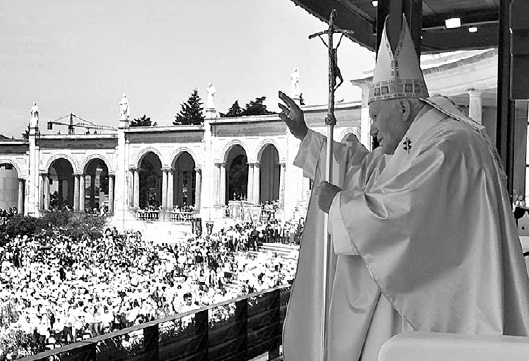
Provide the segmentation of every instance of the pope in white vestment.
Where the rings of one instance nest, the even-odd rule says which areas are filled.
[[[505,186],[505,178],[495,149],[483,127],[467,117],[445,97],[428,97],[426,92],[427,96],[413,96],[422,102],[421,108],[392,154],[386,154],[381,147],[369,153],[357,140],[347,144],[335,143],[333,158],[335,163],[335,182],[341,189],[332,200],[329,211],[333,253],[329,273],[330,284],[327,351],[320,350],[321,279],[326,272],[321,269],[322,231],[321,221],[325,215],[315,204],[317,195],[312,195],[303,239],[301,243],[300,258],[284,328],[284,360],[317,360],[324,351],[328,360],[377,360],[382,344],[397,333],[417,331],[493,335],[529,335],[529,282],[510,202]],[[317,184],[321,181],[326,157],[326,138],[308,129],[294,163]],[[378,73],[375,69],[372,99],[384,101],[386,82],[375,82]],[[401,43],[409,37],[404,19]],[[377,69],[384,57],[379,55]],[[392,98],[407,98],[406,94]]]

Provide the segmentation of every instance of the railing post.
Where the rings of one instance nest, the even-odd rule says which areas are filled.
[[[273,340],[270,347],[269,354],[269,360],[274,360],[278,358],[280,354],[279,350],[280,348],[280,343],[281,335],[282,331],[280,326],[281,322],[280,315],[280,289],[276,289],[270,292],[270,297],[272,297],[270,308],[274,311],[272,316],[271,323],[275,325],[274,330],[273,337],[272,335]]]
[[[90,361],[96,361],[96,345],[98,345],[94,342],[80,348],[70,351],[68,360],[69,359],[75,360]],[[45,358],[39,359],[37,360],[41,361],[45,361],[50,359],[46,356]]]
[[[236,319],[235,321],[238,326],[237,337],[241,339],[237,352],[237,354],[241,353],[242,357],[240,358],[246,361],[248,353],[248,305],[247,298],[236,302]]]
[[[144,329],[144,349],[148,356],[148,360],[153,361],[159,361],[159,329],[158,324],[154,325],[155,326],[148,327]]]
[[[208,309],[207,309],[200,312],[196,313],[194,318],[195,334],[198,338],[198,342],[195,356],[195,360],[200,361],[208,361],[209,341],[209,330]]]

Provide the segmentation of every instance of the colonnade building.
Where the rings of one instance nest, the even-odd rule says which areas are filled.
[[[226,205],[238,204],[249,213],[240,217],[258,217],[258,205],[268,202],[278,202],[278,214],[287,220],[300,207],[305,206],[310,194],[311,183],[293,163],[300,142],[290,134],[287,128],[276,114],[230,118],[218,117],[215,109],[206,109],[206,119],[202,125],[185,126],[181,125],[164,126],[130,127],[128,117],[116,118],[116,131],[101,131],[97,134],[49,134],[39,131],[38,122],[31,122],[28,140],[0,138],[0,209],[16,207],[19,213],[37,216],[48,210],[67,206],[76,212],[106,206],[113,224],[120,230],[131,229],[140,222],[178,222],[181,212],[172,212],[177,207],[186,212],[192,210],[204,221],[223,219],[226,215]],[[422,62],[430,93],[450,96],[477,121],[485,125],[492,139],[495,139],[497,66],[497,49],[439,55]],[[337,124],[334,138],[340,142],[354,133],[368,148],[371,143],[369,132],[370,124],[367,105],[368,86],[371,81],[371,73],[350,82],[362,89],[362,101],[335,104]],[[324,121],[327,105],[304,105],[305,119],[309,126],[317,131],[325,132]],[[525,194],[525,171],[514,182],[519,194]],[[520,139],[521,152],[518,161],[525,165],[525,139]],[[522,118],[527,119],[527,106],[516,109]],[[147,210],[156,210],[156,217],[145,217]]]

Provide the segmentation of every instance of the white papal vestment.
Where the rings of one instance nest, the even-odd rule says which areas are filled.
[[[431,105],[413,122],[393,156],[384,155],[380,149],[369,152],[358,142],[336,145],[334,152],[335,170],[334,183],[345,189],[335,197],[329,212],[331,216],[329,229],[332,237],[333,253],[329,269],[331,288],[328,333],[328,360],[377,360],[380,348],[392,335],[407,331],[421,331],[478,334],[528,335],[529,329],[529,282],[509,199],[496,153],[483,128],[466,117],[446,98],[439,97],[423,100]],[[320,359],[320,324],[322,264],[322,221],[325,214],[318,210],[316,198],[311,197],[297,271],[284,328],[284,353],[286,361]],[[315,180],[316,186],[322,178],[326,152],[325,137],[310,130],[302,143],[295,164],[303,168],[305,176]]]

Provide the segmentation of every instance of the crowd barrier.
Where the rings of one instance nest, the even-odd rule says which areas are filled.
[[[290,286],[282,286],[269,290],[251,294],[246,296],[162,319],[141,324],[115,332],[61,347],[21,359],[23,361],[75,360],[92,361],[139,361],[146,360],[155,361],[166,360],[170,361],[203,360],[213,361],[222,360],[244,361],[267,354],[269,360],[279,359],[283,323],[290,294]]]

